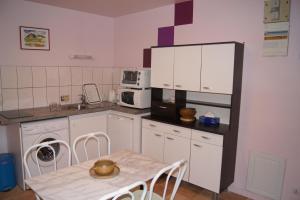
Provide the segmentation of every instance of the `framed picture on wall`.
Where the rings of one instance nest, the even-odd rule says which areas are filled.
[[[20,26],[20,43],[21,49],[28,50],[50,50],[50,33],[49,29],[42,28],[30,27]]]

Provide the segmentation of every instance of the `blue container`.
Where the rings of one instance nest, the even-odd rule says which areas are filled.
[[[2,153],[4,154],[0,154],[0,192],[5,191],[12,189],[16,186],[16,179],[14,162],[14,158],[13,154],[7,153]]]

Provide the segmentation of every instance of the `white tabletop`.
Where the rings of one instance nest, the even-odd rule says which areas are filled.
[[[115,191],[120,188],[140,180],[145,181],[152,179],[159,170],[160,170],[167,165],[152,159],[141,154],[137,154],[129,151],[122,151],[108,156],[100,157],[103,159],[109,159],[116,162],[120,169],[120,173],[115,177],[108,179],[96,179],[90,176],[89,170],[93,165],[96,160],[91,160],[69,167],[61,169],[57,171],[38,176],[25,180],[26,184],[44,200],[88,200],[98,199],[105,194]]]

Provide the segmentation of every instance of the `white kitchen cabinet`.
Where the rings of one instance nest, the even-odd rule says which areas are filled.
[[[202,45],[197,45],[193,46],[183,46],[177,47],[175,48],[174,65],[174,89],[179,90],[200,91],[200,82],[201,60],[201,55]]]
[[[164,162],[171,164],[179,160],[185,159],[189,164],[190,156],[190,139],[185,138],[181,137],[171,134],[167,134],[165,135],[164,154]],[[188,181],[189,175],[189,167],[187,167],[187,170],[185,174],[183,179],[186,181]]]
[[[133,121],[134,119],[127,117],[119,115],[113,114],[108,114],[107,129],[107,133],[111,140],[111,153],[113,153],[122,150],[133,150]]]
[[[163,133],[157,132],[157,131],[142,127],[142,153],[153,158],[163,162],[164,161],[164,157],[163,153],[164,149],[164,137]]]
[[[192,134],[191,148],[190,167],[190,173],[189,182],[217,193],[221,192],[220,191],[221,172],[223,147],[222,148],[223,140],[223,136],[209,133],[201,131],[194,131],[193,129]]]
[[[152,48],[151,58],[151,87],[160,88],[173,89],[173,77],[174,57],[174,47],[164,47],[162,48]]]
[[[232,94],[233,84],[234,59],[235,57],[235,43],[230,43],[228,44],[220,44],[202,45],[202,58],[201,81],[201,92],[218,93],[228,94]]]
[[[93,132],[101,131],[106,133],[107,131],[107,112],[96,112],[98,113],[93,113],[70,116],[69,118],[70,132],[70,144],[72,145],[75,139],[79,136]],[[94,150],[97,149],[97,142],[93,140],[90,140],[88,145],[87,152],[88,150],[89,159],[96,158],[98,157],[98,152]],[[79,160],[81,161],[85,160],[85,156],[83,148],[83,140],[78,142],[77,148],[77,152]],[[102,156],[107,154],[107,145],[106,138],[105,140],[104,138],[100,140],[101,150],[100,148]],[[73,156],[72,159],[72,164],[76,163],[76,162]]]

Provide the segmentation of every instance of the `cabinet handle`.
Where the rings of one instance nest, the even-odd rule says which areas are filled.
[[[204,86],[203,89],[210,90],[210,87]]]
[[[167,107],[163,106],[158,106],[160,107],[158,108],[167,109]]]
[[[174,138],[166,137],[168,140],[174,140]]]
[[[168,84],[164,83],[163,86],[171,86]]]
[[[176,87],[181,88],[183,86],[179,85],[175,85]]]
[[[156,125],[150,124],[148,125],[151,127],[156,127]]]
[[[208,139],[207,140],[211,138],[204,136],[200,136],[204,139]]]
[[[178,133],[180,133],[180,131],[174,129],[173,132]]]
[[[163,136],[159,134],[155,134],[155,136],[159,137]]]
[[[196,144],[192,144],[196,147],[201,148],[203,146]]]

